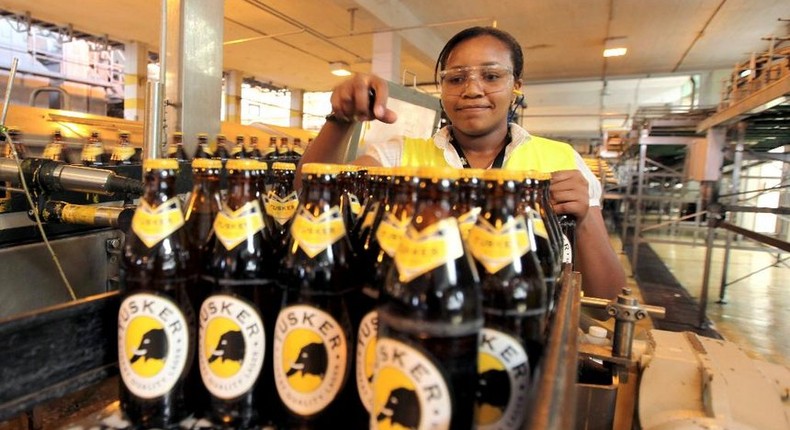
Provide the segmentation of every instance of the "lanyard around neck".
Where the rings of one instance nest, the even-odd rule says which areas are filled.
[[[460,158],[463,168],[472,168],[464,152],[454,135],[452,127],[449,127],[449,141]],[[504,161],[506,149],[512,140],[512,135],[508,126],[505,143],[495,158],[490,168],[502,168]]]

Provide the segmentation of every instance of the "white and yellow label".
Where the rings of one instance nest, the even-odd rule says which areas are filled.
[[[376,238],[380,246],[390,257],[394,257],[396,251],[411,221],[412,216],[405,216],[399,218],[388,212],[383,217],[376,232]]]
[[[250,239],[258,232],[263,229],[264,223],[260,206],[257,200],[245,203],[242,207],[234,211],[224,204],[222,210],[218,213],[213,225],[215,234],[217,238],[227,250],[230,250],[246,240]]]
[[[378,311],[371,311],[365,315],[361,321],[358,329],[356,347],[356,382],[359,396],[366,410],[370,413],[373,407],[373,381],[375,369],[376,357],[376,344],[378,325]]]
[[[81,155],[81,159],[85,161],[94,161],[100,156],[104,154],[104,150],[103,146],[99,145],[88,145],[83,148]]]
[[[285,225],[288,221],[292,219],[298,207],[299,201],[297,192],[295,190],[282,198],[271,190],[264,198],[264,206],[266,213],[274,219],[279,225]]]
[[[465,240],[467,239],[470,231],[475,224],[482,208],[476,207],[457,217],[458,222],[461,233],[462,239]]]
[[[452,415],[452,404],[447,383],[444,379],[441,372],[432,360],[416,349],[400,341],[389,338],[379,338],[376,347],[377,361],[373,384],[374,397],[370,425],[370,429],[420,429],[443,430],[449,428]]]
[[[525,349],[514,337],[496,330],[485,328],[481,330],[478,361],[478,375],[479,379],[476,406],[476,414],[477,428],[483,430],[504,430],[521,428],[525,418],[527,397],[530,380],[530,365]]]
[[[408,282],[443,265],[450,264],[456,259],[463,256],[464,250],[457,221],[453,216],[441,220],[419,231],[413,225],[409,225],[395,253],[394,259],[400,282]]]
[[[139,398],[150,399],[162,396],[172,389],[186,371],[190,338],[186,318],[176,303],[166,297],[147,293],[129,295],[121,303],[118,316],[118,352],[119,370],[123,383],[130,392]]]
[[[63,145],[58,143],[48,143],[43,152],[42,158],[47,159],[53,160],[59,158],[60,158],[63,149]]]
[[[134,156],[136,152],[134,147],[122,146],[118,146],[120,147],[116,147],[111,156],[111,159],[117,161],[123,161],[128,160]]]
[[[339,207],[336,206],[316,217],[308,211],[303,209],[297,213],[291,227],[291,235],[297,245],[311,258],[324,251],[346,235],[346,230]]]
[[[145,200],[141,200],[132,218],[131,228],[134,233],[149,249],[179,229],[184,223],[184,218],[179,199],[178,197],[174,197],[156,207],[149,205]]]
[[[289,410],[298,415],[307,416],[319,413],[335,399],[344,383],[344,378],[348,363],[348,346],[346,337],[341,325],[329,314],[320,309],[306,305],[294,305],[282,309],[278,316],[275,327],[273,359],[275,384],[280,398]]]
[[[517,260],[530,251],[531,245],[526,223],[521,215],[503,224],[498,221],[493,225],[483,218],[478,219],[478,223],[471,229],[467,241],[469,251],[476,260],[481,263],[488,273],[495,273]]]
[[[372,202],[370,207],[362,221],[361,230],[372,227],[375,221],[376,216],[378,211],[380,207],[380,203],[381,202],[377,201]]]
[[[544,221],[537,210],[531,209],[527,209],[526,213],[531,221],[532,221],[534,234],[543,238],[549,241],[549,237]]]
[[[265,346],[265,333],[262,319],[255,306],[245,300],[228,295],[219,294],[210,296],[203,302],[199,315],[198,358],[200,373],[204,385],[213,396],[222,399],[234,399],[250,391],[254,386],[260,374],[266,353]]]

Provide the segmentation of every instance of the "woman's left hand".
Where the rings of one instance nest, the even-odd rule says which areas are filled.
[[[566,214],[574,216],[578,222],[583,220],[587,214],[589,206],[589,194],[587,181],[579,170],[565,170],[552,173],[550,188],[550,201],[554,210],[558,214]]]

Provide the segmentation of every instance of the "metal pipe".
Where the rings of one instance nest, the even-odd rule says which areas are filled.
[[[146,85],[146,93],[144,129],[144,137],[142,151],[142,155],[143,159],[156,158],[160,158],[162,153],[161,142],[161,131],[163,104],[162,100],[163,94],[163,87],[161,82],[155,82],[149,80]]]
[[[600,298],[584,296],[580,300],[581,306],[596,309],[606,309],[612,302],[611,300]],[[663,319],[666,315],[666,308],[658,306],[640,304],[640,307],[652,317],[658,319]]]
[[[718,216],[718,210],[712,210],[716,205],[710,204],[708,206],[709,211],[708,218],[708,227],[706,241],[706,251],[704,264],[703,281],[700,297],[700,302],[698,316],[698,326],[701,328],[707,328],[707,322],[706,311],[708,298],[709,280],[711,269],[713,246],[716,223]],[[707,188],[713,185],[710,181],[704,181]]]
[[[737,136],[736,147],[733,161],[733,165],[730,189],[732,195],[730,198],[731,204],[735,204],[739,201],[737,195],[739,187],[743,155],[746,125],[743,121],[737,124]],[[726,304],[726,294],[727,280],[732,241],[732,234],[728,231],[726,234],[722,272],[720,284],[718,304]],[[730,220],[735,222],[737,214],[729,212]]]
[[[11,68],[7,82],[8,82],[5,93],[4,98],[4,102],[0,119],[0,125],[5,126],[7,116],[8,108],[10,102],[11,92],[18,64],[19,59],[15,56],[12,60]]]
[[[644,173],[647,155],[647,145],[644,143],[640,143],[640,154],[639,159],[637,192],[636,211],[636,215],[634,231],[632,242],[633,245],[631,263],[632,270],[636,272],[637,268],[639,247],[641,230],[642,203],[643,191]]]

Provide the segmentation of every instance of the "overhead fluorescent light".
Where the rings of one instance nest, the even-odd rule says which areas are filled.
[[[346,62],[339,61],[335,62],[331,62],[329,65],[331,73],[336,76],[349,76],[353,73],[349,70],[349,66]]]
[[[613,57],[622,56],[626,55],[627,51],[627,47],[625,47],[625,37],[616,37],[614,38],[607,38],[605,41],[605,48],[603,52],[603,57]]]

